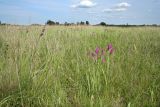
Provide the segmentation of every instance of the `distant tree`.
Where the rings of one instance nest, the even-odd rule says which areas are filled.
[[[49,25],[55,25],[56,23],[54,21],[48,20],[46,24]]]
[[[82,21],[81,20],[80,25],[84,25],[86,23]]]
[[[64,23],[65,26],[69,26],[70,24],[67,22]]]
[[[33,26],[41,26],[41,24],[30,24]]]
[[[152,24],[152,26],[157,26],[157,24]]]
[[[89,25],[89,21],[86,21],[86,25]]]
[[[66,22],[64,23],[65,27],[68,23]]]
[[[0,24],[1,26],[1,22],[0,20]]]
[[[108,25],[104,22],[101,22],[100,25],[104,26]]]
[[[70,25],[74,25],[76,24],[72,22],[71,24],[70,22]]]
[[[6,23],[1,23],[1,25],[7,25]],[[9,24],[8,24],[9,25]]]
[[[59,22],[54,23],[57,25],[59,25]]]

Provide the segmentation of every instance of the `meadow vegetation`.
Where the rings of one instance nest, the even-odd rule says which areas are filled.
[[[9,26],[0,26],[0,106],[3,107],[159,107],[160,105],[160,27],[112,27],[90,26],[46,26],[43,35],[41,33],[44,26]],[[102,60],[95,61],[87,54],[90,52],[94,52],[97,47],[107,48],[108,43],[114,47],[114,51],[111,55],[106,51],[106,62],[102,63]]]

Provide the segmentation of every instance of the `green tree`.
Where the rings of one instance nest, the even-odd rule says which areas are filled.
[[[56,25],[59,25],[59,22],[56,22]]]
[[[80,25],[84,25],[86,23],[82,21],[81,20]]]
[[[49,25],[55,25],[56,23],[54,21],[48,20],[46,24]]]
[[[104,22],[101,22],[100,25],[104,26],[108,25]]]
[[[89,25],[89,21],[86,21],[86,25]]]

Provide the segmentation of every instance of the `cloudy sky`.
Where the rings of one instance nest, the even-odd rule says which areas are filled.
[[[127,24],[125,23],[134,24],[160,24],[160,0],[0,0],[0,21],[2,22],[16,24],[27,24],[36,23],[43,24],[49,19],[63,23],[66,21],[69,22],[85,21],[88,20],[91,24],[95,24],[103,21],[110,24]]]

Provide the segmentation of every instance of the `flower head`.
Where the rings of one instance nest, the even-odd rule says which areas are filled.
[[[109,50],[113,48],[111,44],[110,43],[107,47],[108,51]]]
[[[112,54],[114,50],[111,44],[110,43],[107,47],[108,50],[110,54]]]
[[[111,54],[115,51],[114,50],[112,47],[109,51],[110,55]]]
[[[106,63],[106,54],[107,56],[106,51],[110,54],[113,54],[114,50],[114,47],[113,49],[112,44],[108,44],[106,48],[103,48],[97,47],[94,52],[90,52],[90,54],[89,54],[93,60],[97,62],[102,61],[102,63]]]
[[[100,50],[101,49],[97,47],[95,51],[96,54],[98,55],[98,54]]]

